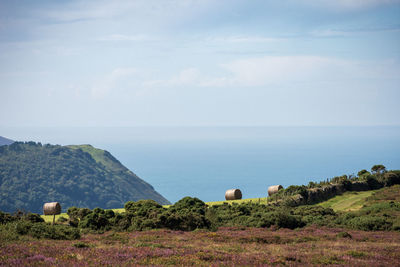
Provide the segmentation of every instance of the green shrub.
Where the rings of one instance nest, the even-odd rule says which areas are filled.
[[[67,213],[70,219],[70,220],[75,222],[81,220],[87,215],[93,211],[89,210],[91,209],[85,208],[70,207],[69,209],[68,207]]]
[[[76,242],[78,243],[74,243],[73,246],[77,248],[86,248],[90,247],[90,244],[89,244],[82,242]]]
[[[382,178],[380,180],[382,184],[386,187],[391,186],[396,184],[400,184],[400,174],[395,173],[397,172],[392,172],[392,171],[384,174]]]
[[[32,228],[33,224],[32,222],[23,220],[19,220],[15,225],[15,229],[17,234],[21,235],[25,235],[29,233],[31,228]]]
[[[400,212],[400,203],[398,202],[391,201],[389,202],[382,202],[374,203],[368,206],[363,208],[356,213],[359,215],[372,215],[389,214],[393,214],[394,217],[396,212]]]
[[[44,220],[39,214],[29,213],[24,216],[24,219],[29,221],[33,223],[44,222]]]
[[[400,218],[398,218],[393,222],[392,229],[392,230],[396,231],[400,231]]]
[[[18,220],[18,218],[9,214],[10,213],[5,213],[0,211],[0,224],[4,224]]]
[[[127,230],[131,226],[131,222],[133,215],[134,214],[126,213],[117,213],[111,220],[110,218],[110,222],[116,230],[123,230],[121,231]]]
[[[351,239],[352,238],[351,234],[350,234],[347,232],[339,232],[336,236],[340,238],[350,238]]]
[[[325,225],[331,224],[333,220],[337,219],[337,214],[330,208],[325,208],[321,206],[301,206],[297,207],[292,210],[292,214],[295,215],[299,216],[303,219],[301,220],[308,225],[312,224]]]
[[[354,213],[350,213],[350,212],[348,213],[340,214],[340,216],[339,216],[335,219],[334,223],[338,225],[347,225],[347,222],[356,217],[356,214]]]
[[[136,215],[134,216],[146,217],[151,216],[155,216],[155,214],[158,214],[165,210],[164,209],[164,208],[154,200],[140,200],[136,202],[131,201],[127,202],[124,206],[127,213],[132,213]]]
[[[278,212],[276,213],[271,215],[275,217],[274,220],[274,225],[275,225],[281,228],[285,228],[294,229],[299,227],[303,227],[305,224],[305,223],[301,221],[301,217],[299,216],[294,216],[284,212]]]
[[[80,208],[77,213],[78,219],[81,220],[92,212],[90,209],[86,208]]]
[[[1,243],[18,240],[20,236],[19,235],[16,230],[16,224],[15,222],[11,222],[11,223],[4,224],[0,224],[0,243]]]
[[[30,235],[36,238],[56,239],[59,240],[73,240],[78,239],[80,238],[80,234],[78,229],[69,226],[59,225],[51,225],[43,223],[35,223],[31,228],[29,232]]]
[[[163,214],[160,218],[160,222],[166,227],[173,230],[193,231],[194,229],[210,228],[211,222],[202,214],[191,211],[182,212],[178,212],[172,211],[174,212],[167,212]]]
[[[57,222],[62,223],[69,221],[68,220],[68,219],[62,216],[60,216],[57,220]]]
[[[368,176],[363,176],[361,180],[362,180],[367,182],[369,187],[372,191],[374,189],[378,189],[384,186],[383,185],[380,181],[379,183],[378,179],[375,176],[371,175],[366,175]]]
[[[391,229],[392,225],[392,223],[386,220],[387,219],[383,217],[371,216],[364,216],[360,217],[357,217],[353,218],[346,222],[346,225],[354,229],[369,231],[376,230],[387,230]]]
[[[113,219],[111,218],[115,217],[115,214],[113,210],[106,210],[105,213],[104,212],[106,218],[109,219]]]
[[[348,250],[347,255],[351,256],[355,258],[364,258],[367,254],[365,252],[359,251],[349,251]]]
[[[197,198],[188,197],[184,197],[173,205],[171,206],[170,206],[168,210],[172,212],[185,213],[189,212],[198,214],[203,215],[205,215],[207,207],[207,206],[204,202]]]
[[[100,212],[92,212],[87,215],[79,222],[78,227],[82,228],[86,228],[97,231],[98,230],[108,230],[112,227],[109,221],[105,215]]]

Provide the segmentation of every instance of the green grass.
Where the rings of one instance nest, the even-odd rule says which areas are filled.
[[[340,211],[356,211],[362,208],[365,203],[366,198],[367,198],[374,194],[377,190],[369,190],[371,191],[353,192],[346,192],[341,195],[336,196],[326,201],[316,204],[317,205],[327,208],[332,208],[335,212]]]
[[[267,198],[265,197],[261,198],[251,198],[247,199],[233,200],[217,201],[213,202],[206,202],[207,206],[220,205],[224,203],[232,204],[235,203],[239,204],[244,203],[251,202],[263,204],[267,204]]]
[[[49,223],[53,222],[53,215],[41,215],[41,216],[45,221],[46,222],[51,222]],[[57,223],[57,219],[62,216],[63,217],[67,219],[70,217],[65,213],[61,213],[61,214],[55,216],[55,220]]]
[[[101,149],[96,148],[90,145],[70,145],[66,147],[68,147],[72,149],[80,149],[85,152],[89,153],[92,157],[97,163],[100,163],[109,169],[116,171],[126,171],[126,170],[120,167],[122,166],[111,159],[107,156],[105,151]]]

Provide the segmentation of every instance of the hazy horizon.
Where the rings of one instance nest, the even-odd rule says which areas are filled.
[[[280,183],[284,186],[306,184],[311,181],[319,181],[345,174],[355,174],[362,169],[369,169],[376,164],[383,164],[389,169],[400,169],[400,127],[190,127],[119,127],[112,128],[93,127],[63,128],[55,127],[39,128],[19,127],[14,133],[19,136],[21,141],[32,141],[62,145],[77,144],[90,144],[98,148],[107,150],[124,165],[152,186],[172,203],[186,196],[194,196],[206,201],[223,200],[225,190],[232,188],[241,188],[244,198],[259,197],[265,196],[268,185]],[[1,136],[5,132],[6,128],[0,127]]]

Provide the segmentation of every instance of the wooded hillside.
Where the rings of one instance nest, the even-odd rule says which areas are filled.
[[[97,207],[108,208],[120,208],[128,201],[136,201],[142,199],[152,199],[162,204],[169,204],[168,200],[155,191],[153,187],[138,177],[124,166],[107,151],[94,148],[90,145],[78,146],[43,145],[35,142],[16,142],[7,146],[0,146],[0,210],[10,212],[20,209],[41,214],[43,203],[55,201],[60,202],[64,211],[72,206],[93,208]]]

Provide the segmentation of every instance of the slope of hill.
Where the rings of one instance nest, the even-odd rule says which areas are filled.
[[[325,208],[332,208],[335,212],[340,211],[356,211],[362,208],[365,203],[366,199],[380,190],[371,190],[369,191],[364,191],[358,192],[354,191],[350,192],[346,192],[341,195],[338,195],[326,201],[316,204]]]
[[[7,145],[9,145],[13,143],[14,141],[4,137],[0,136],[0,146]]]
[[[16,142],[8,146],[0,146],[0,210],[10,212],[20,209],[38,213],[42,213],[42,206],[44,202],[59,201],[64,210],[72,206],[93,208],[97,207],[106,208],[117,208],[123,206],[125,202],[132,200],[152,199],[162,204],[169,204],[168,200],[155,191],[153,187],[138,177],[124,166],[107,151],[94,148],[90,145],[76,146],[43,145],[35,142]]]

